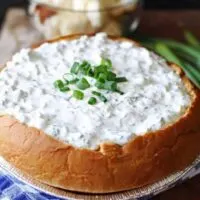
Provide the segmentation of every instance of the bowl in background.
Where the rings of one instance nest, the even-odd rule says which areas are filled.
[[[31,14],[35,27],[48,39],[65,35],[81,33],[89,34],[87,33],[105,32],[110,35],[114,35],[119,36],[123,35],[125,36],[129,34],[134,31],[137,27],[139,23],[139,19],[141,11],[141,0],[53,0],[30,0],[29,13]]]

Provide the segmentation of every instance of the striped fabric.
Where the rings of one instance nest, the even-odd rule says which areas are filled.
[[[62,199],[46,194],[35,189],[28,185],[27,185],[13,177],[9,175],[4,172],[0,170],[0,200],[62,200]],[[170,188],[175,186],[183,182],[187,179],[191,178],[198,174],[200,174],[200,164],[199,164],[193,168],[187,175],[188,176],[184,177],[176,183],[168,187]],[[137,199],[140,200],[149,200],[154,196],[157,194],[150,194],[152,195],[145,196],[141,198]]]
[[[6,174],[0,170],[0,200],[62,200],[59,198],[57,198],[44,193],[37,190],[25,184],[13,177]]]

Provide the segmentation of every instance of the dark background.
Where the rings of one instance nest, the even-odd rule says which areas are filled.
[[[147,0],[143,1],[145,2],[145,7],[147,8],[151,8],[168,9],[185,9],[183,8],[190,9],[196,9],[200,8],[200,0]]]
[[[143,0],[144,4],[144,8],[149,10],[150,9],[189,9],[200,9],[200,0]],[[12,7],[10,6],[24,7],[26,8],[29,0],[0,0],[0,28],[3,21],[7,8]]]
[[[145,8],[155,8],[170,9],[179,8],[177,9],[186,8],[200,8],[200,0],[143,0],[145,5]],[[6,8],[9,5],[21,5],[29,1],[27,0],[0,0],[0,7],[2,11],[2,8]]]

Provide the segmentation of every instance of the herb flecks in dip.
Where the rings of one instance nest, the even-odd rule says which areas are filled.
[[[179,117],[183,115],[191,102],[190,97],[178,75],[167,65],[165,61],[153,53],[141,47],[136,46],[130,42],[124,41],[115,41],[110,39],[104,34],[98,34],[92,37],[83,36],[79,39],[68,41],[62,41],[51,44],[47,43],[35,49],[24,49],[15,55],[12,60],[0,74],[0,112],[3,114],[8,114],[13,116],[20,121],[29,125],[40,129],[52,136],[77,147],[88,148],[92,149],[97,148],[100,143],[108,141],[122,145],[126,143],[132,138],[138,135],[142,135],[149,131],[156,131],[163,127],[176,121]],[[89,62],[92,66],[98,66],[101,62],[102,58],[109,58],[113,66],[112,72],[119,77],[125,77],[128,81],[118,84],[118,90],[124,92],[123,96],[119,93],[106,90],[98,89],[95,85],[97,80],[88,76],[86,77],[90,87],[84,90],[77,88],[78,80],[69,77],[71,68],[75,62],[82,63],[85,61]],[[67,92],[60,92],[53,84],[56,80],[60,80],[64,73],[71,83],[69,88],[65,87],[62,89]],[[60,87],[61,81],[54,84]]]
[[[63,79],[65,80],[56,80],[54,83],[55,88],[59,89],[62,92],[66,92],[70,91],[70,85],[75,84],[77,88],[81,90],[85,90],[95,86],[97,89],[101,90],[105,90],[108,92],[117,92],[121,94],[124,94],[118,88],[118,83],[126,82],[128,80],[124,77],[117,77],[117,75],[113,72],[112,71],[112,62],[108,59],[102,59],[100,64],[96,66],[92,66],[89,62],[85,61],[84,60],[81,64],[77,62],[75,62],[72,66],[70,70],[71,73],[68,73],[64,74]],[[75,90],[73,93],[73,97],[74,97],[79,100],[83,100],[84,96],[84,93],[80,91]],[[97,96],[98,96],[101,101],[106,102],[107,102],[107,98],[102,95],[103,94],[96,92],[91,93]],[[91,97],[88,102],[88,104],[93,105],[97,103],[96,99],[95,97]],[[87,79],[90,77],[90,80]]]

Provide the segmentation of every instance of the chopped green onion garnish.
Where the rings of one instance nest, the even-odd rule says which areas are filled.
[[[107,76],[107,80],[110,81],[112,81],[116,80],[116,74],[112,72],[108,72]]]
[[[91,66],[89,67],[88,67],[86,71],[86,75],[92,77],[94,76],[94,73]]]
[[[64,84],[62,80],[58,80],[54,82],[54,84],[55,88],[59,89],[61,92],[65,92],[70,90],[70,88],[65,84]]]
[[[73,94],[74,95],[72,96],[78,100],[82,100],[84,97],[84,93],[78,90],[74,90]]]
[[[90,85],[86,79],[84,78],[83,78],[79,80],[76,84],[79,89],[84,90],[90,87]]]
[[[95,67],[94,72],[94,78],[96,78],[97,79],[100,73],[104,73],[107,72],[107,67],[105,66],[100,66],[102,65]]]
[[[91,97],[88,102],[88,104],[93,105],[95,105],[97,101],[95,97]]]
[[[101,63],[101,65],[108,67],[106,68],[111,68],[112,67],[112,63],[110,59],[108,59],[102,58]]]
[[[84,97],[84,93],[80,91],[81,90],[85,90],[89,88],[90,88],[90,84],[86,78],[83,77],[85,76],[89,76],[95,79],[96,79],[96,81],[95,86],[99,89],[103,89],[109,91],[117,92],[121,94],[123,94],[124,93],[119,90],[118,91],[117,85],[118,83],[127,81],[128,80],[124,77],[118,77],[115,73],[111,71],[112,65],[112,64],[111,60],[102,58],[100,65],[96,66],[91,66],[91,64],[87,61],[83,61],[82,63],[76,62],[75,61],[71,68],[70,73],[66,73],[63,77],[64,81],[60,80],[58,80],[54,82],[54,86],[63,92],[66,92],[70,90],[69,85],[72,84],[76,84],[76,86],[79,90],[74,90],[72,96],[78,100],[82,100]],[[107,98],[99,92],[93,91],[92,90],[92,94],[98,97],[101,101],[106,102],[107,102]],[[97,99],[95,97],[91,97],[88,101],[88,104],[93,105],[97,103]],[[92,86],[94,86],[93,81],[92,82]]]
[[[127,82],[127,79],[124,77],[118,77],[114,80],[117,80],[115,81],[119,83],[122,82]]]
[[[87,66],[91,66],[89,62],[87,61],[83,61],[82,65],[81,63],[81,68],[86,68]]]
[[[54,87],[59,89],[64,87],[64,84],[62,80],[56,80],[54,83]]]
[[[95,84],[95,86],[99,89],[103,89],[111,91],[116,91],[117,89],[117,83],[114,81],[107,81],[104,83],[97,81]]]
[[[102,95],[98,98],[105,103],[106,101],[107,103],[107,98],[104,96]]]
[[[67,80],[65,80],[65,84],[68,85],[69,83],[69,81]]]
[[[91,68],[90,62],[89,64],[87,61],[82,61],[84,62],[80,65],[79,72],[82,74],[87,75],[88,70]]]
[[[117,89],[118,90],[114,91],[122,95],[125,93]]]
[[[63,79],[68,82],[70,82],[70,81],[75,79],[77,77],[73,74],[69,73],[65,73],[63,76]]]
[[[100,100],[104,102],[107,102],[107,98],[105,96],[98,92],[94,91],[92,91],[92,94],[99,97]]]
[[[104,89],[104,85],[106,84],[98,81],[95,83],[95,86],[99,89]]]
[[[104,89],[112,91],[116,91],[117,89],[117,83],[113,81],[107,81],[106,83],[105,81],[104,88]]]
[[[102,83],[106,83],[105,82],[107,79],[107,75],[104,73],[100,73],[98,77],[98,81]]]
[[[70,72],[74,74],[78,74],[79,68],[80,68],[80,64],[77,62],[75,62],[72,67],[70,71]]]
[[[69,87],[65,85],[64,87],[60,88],[61,93],[62,92],[66,92],[71,90],[70,89]]]
[[[94,91],[92,91],[92,94],[97,96],[101,96],[101,93]]]
[[[79,80],[80,79],[76,78],[74,79],[70,81],[69,80],[69,84],[74,84],[78,82]]]

